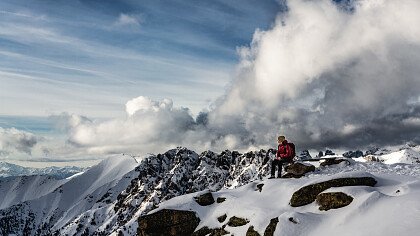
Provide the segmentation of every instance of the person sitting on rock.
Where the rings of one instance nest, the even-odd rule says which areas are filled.
[[[293,162],[293,151],[291,146],[286,139],[285,136],[279,136],[278,139],[278,147],[276,157],[272,162],[271,169],[271,177],[268,178],[270,179],[275,178],[275,169],[277,165],[278,167],[278,173],[277,178],[281,178],[281,173],[283,165],[284,164]]]

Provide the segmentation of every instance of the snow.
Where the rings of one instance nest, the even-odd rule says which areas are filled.
[[[65,179],[59,180],[45,176],[10,177],[0,180],[0,221],[4,219],[11,220],[17,228],[9,233],[19,232],[26,223],[35,229],[45,223],[49,230],[42,233],[58,233],[64,235],[76,235],[98,233],[109,235],[136,235],[138,217],[144,214],[166,208],[196,211],[201,219],[198,229],[204,226],[212,228],[221,227],[232,216],[247,218],[251,222],[241,227],[232,227],[226,226],[226,230],[235,235],[244,235],[251,225],[262,235],[272,218],[278,217],[279,221],[274,235],[385,235],[415,235],[420,229],[418,225],[420,213],[420,164],[416,161],[419,155],[416,148],[407,148],[392,152],[380,152],[385,154],[374,154],[375,159],[363,158],[348,159],[340,164],[323,167],[317,162],[304,162],[304,164],[317,166],[316,170],[299,179],[267,179],[270,168],[269,163],[262,164],[267,151],[239,154],[227,150],[219,154],[208,151],[199,155],[185,148],[176,148],[163,154],[150,156],[139,163],[130,155],[115,155],[85,171]],[[320,211],[316,203],[294,208],[289,205],[290,198],[295,191],[306,185],[346,177],[374,177],[378,182],[375,187],[360,186],[333,188],[324,191],[329,192],[341,191],[355,198],[348,207],[326,211]],[[225,197],[227,201],[204,207],[198,205],[192,198],[210,190],[215,197]],[[227,220],[223,223],[219,223],[217,217],[227,214]],[[261,192],[257,191],[257,184],[264,184]],[[0,234],[5,229],[0,226]],[[337,154],[334,158],[343,158]],[[157,209],[150,211],[157,205]],[[34,230],[31,235],[36,235]]]
[[[241,227],[232,227],[226,226],[226,230],[235,235],[245,235],[247,230],[251,225],[262,235],[272,218],[279,217],[279,222],[276,228],[275,235],[306,235],[310,236],[327,235],[353,235],[368,236],[379,235],[383,236],[406,235],[417,235],[420,230],[420,173],[419,164],[396,164],[388,165],[384,163],[362,163],[352,161],[351,165],[335,165],[322,168],[315,173],[299,179],[265,179],[253,182],[236,189],[227,189],[212,193],[214,197],[226,197],[226,202],[203,207],[194,202],[193,197],[199,195],[204,192],[190,194],[174,198],[161,204],[153,212],[165,209],[191,210],[196,212],[201,220],[200,224],[197,229],[206,226],[210,228],[220,228],[230,217],[235,216],[249,219],[250,223]],[[289,205],[290,198],[295,191],[306,185],[346,177],[374,177],[378,182],[374,187],[358,186],[331,188],[324,192],[330,192],[341,191],[351,196],[355,199],[350,205],[343,208],[326,211],[320,211],[316,203],[294,208]],[[409,151],[401,151],[382,157],[391,163],[397,161],[404,161]],[[222,223],[217,222],[217,217],[224,215],[227,214],[227,220]],[[257,191],[256,184],[264,184],[262,192]],[[289,218],[293,218],[298,224],[291,222]]]

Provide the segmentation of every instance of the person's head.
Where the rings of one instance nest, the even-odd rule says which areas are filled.
[[[281,135],[282,136],[278,136],[278,143],[282,143],[285,139],[285,136]]]

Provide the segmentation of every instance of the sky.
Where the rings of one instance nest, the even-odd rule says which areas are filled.
[[[228,149],[246,150],[273,147],[277,136],[283,134],[297,145],[298,150],[334,148],[345,149],[361,149],[373,146],[390,146],[420,143],[420,137],[420,56],[419,3],[414,0],[370,0],[250,1],[232,1],[1,1],[0,7],[0,159],[31,165],[45,165],[53,162],[79,165],[83,162],[99,160],[110,154],[127,153],[138,155],[161,152],[177,146],[186,146],[199,152],[210,149],[216,151]]]

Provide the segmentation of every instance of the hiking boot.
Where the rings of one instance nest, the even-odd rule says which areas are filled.
[[[276,176],[271,176],[267,179],[274,179],[275,177]]]

